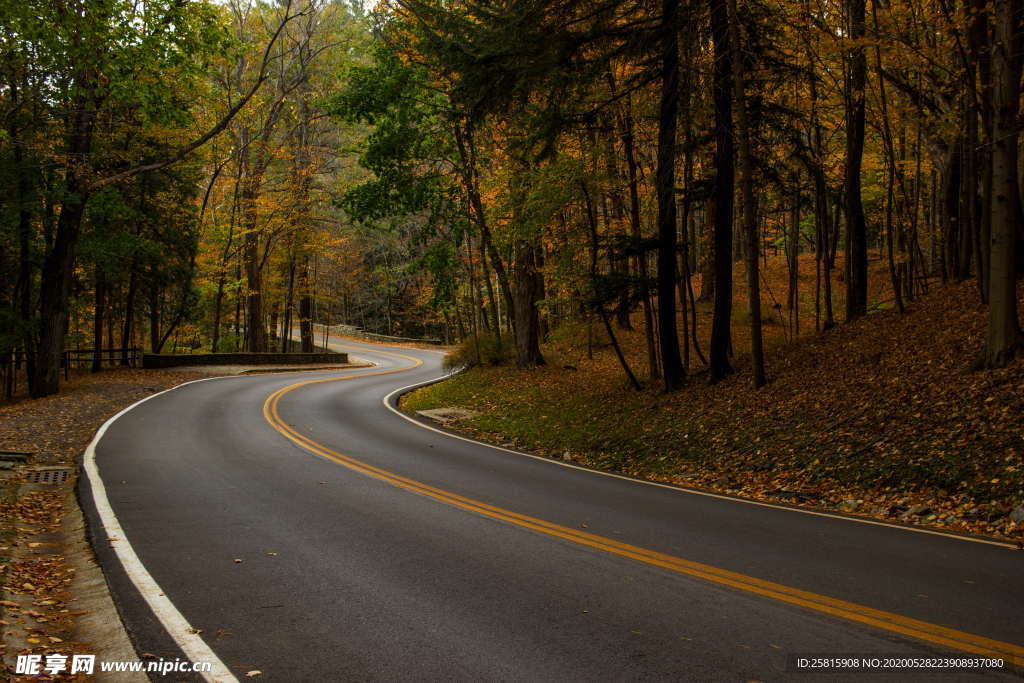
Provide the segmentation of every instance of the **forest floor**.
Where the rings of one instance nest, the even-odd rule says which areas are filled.
[[[0,622],[4,635],[0,650],[10,675],[15,654],[50,654],[103,653],[109,642],[85,642],[91,637],[111,629],[109,622],[120,624],[106,594],[104,582],[87,546],[75,490],[78,473],[76,461],[101,425],[114,414],[142,398],[184,382],[197,379],[196,372],[113,369],[93,375],[85,371],[73,374],[59,394],[37,400],[23,399],[0,406],[0,450],[31,453],[24,466],[0,471],[0,564],[3,579]],[[54,484],[26,484],[22,472],[36,468],[70,469],[68,481]],[[110,614],[93,614],[105,604]],[[128,659],[134,657],[125,641]],[[121,654],[107,659],[125,659]]]
[[[404,397],[403,406],[407,411],[457,406],[478,413],[453,425],[479,438],[591,467],[705,490],[1020,541],[1024,539],[1024,358],[998,371],[971,372],[967,370],[983,343],[987,319],[973,282],[931,286],[928,294],[907,303],[907,314],[899,315],[887,299],[887,273],[878,260],[872,263],[872,314],[857,322],[814,334],[814,261],[804,261],[801,288],[801,335],[788,341],[785,264],[770,258],[766,281],[784,306],[776,309],[766,292],[766,362],[769,385],[754,391],[750,369],[746,308],[738,292],[733,332],[736,374],[712,386],[694,359],[694,372],[683,391],[664,396],[655,382],[647,382],[644,391],[632,392],[608,344],[593,328],[593,358],[588,358],[585,328],[557,331],[544,350],[548,365],[528,372],[504,366],[475,368]],[[620,339],[638,376],[646,373],[646,345],[641,332],[619,332]],[[711,317],[707,305],[698,308],[704,350]],[[837,318],[842,319],[842,300],[837,300]]]

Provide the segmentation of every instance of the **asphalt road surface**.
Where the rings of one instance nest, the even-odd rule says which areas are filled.
[[[480,681],[755,680],[1020,680],[1010,669],[911,673],[905,666],[929,658],[986,656],[1024,661],[1024,553],[1005,546],[704,495],[605,475],[481,445],[420,426],[389,409],[383,400],[397,389],[442,376],[440,353],[332,340],[375,367],[340,371],[255,375],[195,382],[144,401],[111,423],[95,448],[95,468],[81,490],[100,560],[138,653],[170,658],[188,656],[187,641],[207,647],[235,677],[260,670],[260,681],[438,680]],[[877,657],[895,668],[870,676],[796,670],[796,657]],[[114,553],[130,543],[138,567]],[[170,604],[182,620],[168,619],[154,603]],[[99,482],[109,506],[95,496]],[[154,680],[186,680],[182,674]]]

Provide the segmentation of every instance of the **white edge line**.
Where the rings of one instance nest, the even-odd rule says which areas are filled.
[[[847,516],[713,493],[659,482],[635,478],[585,467],[534,454],[513,450],[439,429],[423,423],[391,405],[391,400],[395,395],[448,378],[451,374],[446,375],[396,389],[383,398],[382,402],[387,409],[416,426],[445,436],[513,455],[529,458],[558,466],[586,472],[596,475],[628,481],[633,483],[666,489],[682,494],[696,495],[720,500],[757,506],[869,525],[885,527],[902,531],[943,537],[963,541],[984,544],[1017,550],[1013,544],[982,538],[953,534],[857,517]]]
[[[230,683],[239,681],[199,635],[195,633],[189,623],[169,599],[146,569],[127,538],[111,506],[96,463],[96,447],[109,427],[120,417],[148,400],[182,387],[200,382],[218,379],[235,379],[245,375],[205,378],[189,381],[139,400],[108,419],[98,430],[83,454],[83,466],[88,476],[93,502],[109,540],[128,577],[166,630],[188,659],[194,662],[208,662],[213,666],[210,672],[199,672],[207,682]]]

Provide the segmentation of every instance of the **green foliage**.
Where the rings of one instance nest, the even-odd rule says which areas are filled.
[[[457,179],[451,174],[449,161],[453,145],[443,100],[427,86],[425,70],[405,63],[382,42],[374,48],[372,64],[354,66],[348,73],[346,86],[329,100],[329,111],[343,121],[373,125],[373,129],[367,138],[359,163],[375,177],[346,191],[336,203],[360,225],[360,232],[386,243],[400,234],[408,240],[407,247],[414,257],[396,269],[389,258],[375,264],[374,271],[381,275],[390,296],[394,294],[398,279],[411,279],[424,270],[430,274],[433,284],[428,305],[435,311],[448,311],[455,305],[459,264],[456,252],[466,228],[465,219],[456,208],[460,204]]]
[[[422,212],[439,213],[443,210],[449,180],[436,170],[450,144],[438,115],[440,104],[427,88],[422,70],[406,65],[384,45],[379,45],[374,52],[374,62],[370,65],[352,67],[346,87],[329,100],[328,111],[346,122],[372,124],[374,128],[367,141],[359,164],[374,173],[375,178],[348,191],[339,199],[339,205],[358,221],[372,221]]]
[[[481,333],[476,337],[470,336],[446,356],[444,362],[445,367],[450,369],[465,368],[480,366],[494,366],[507,364],[514,360],[514,349],[510,339],[504,337],[499,345],[497,337],[489,333]]]
[[[437,241],[428,247],[416,264],[425,268],[431,273],[433,281],[431,296],[431,305],[435,310],[444,311],[450,310],[456,303],[457,278],[459,266],[455,254],[456,245],[449,241]]]
[[[154,0],[142,4],[128,0],[79,0],[57,3],[46,0],[0,3],[0,118],[4,123],[0,153],[0,306],[12,320],[4,320],[5,344],[29,350],[36,343],[42,279],[73,271],[72,299],[57,302],[76,323],[89,317],[93,298],[79,290],[101,272],[111,290],[119,293],[134,265],[155,286],[176,285],[187,303],[196,242],[194,203],[199,166],[178,163],[177,167],[98,189],[89,183],[166,156],[183,145],[205,113],[203,106],[213,63],[239,48],[229,34],[226,8],[207,1]],[[57,223],[68,203],[85,203],[83,220],[57,233]],[[47,254],[59,248],[78,256],[71,270],[45,263]]]
[[[233,332],[225,331],[221,335],[216,348],[211,350],[213,352],[235,352],[242,348],[243,338],[241,334],[236,335]]]

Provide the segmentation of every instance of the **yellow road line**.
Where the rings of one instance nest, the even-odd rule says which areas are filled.
[[[303,381],[284,387],[269,396],[263,406],[264,417],[273,428],[290,440],[313,453],[363,474],[468,511],[616,555],[784,602],[942,646],[992,658],[1001,658],[1014,667],[1024,664],[1024,647],[918,620],[684,559],[538,519],[456,494],[388,471],[337,452],[303,435],[284,422],[277,409],[282,397],[295,389],[314,384],[401,372],[423,364],[411,356],[374,350],[373,352],[413,361],[414,366],[362,374]]]

